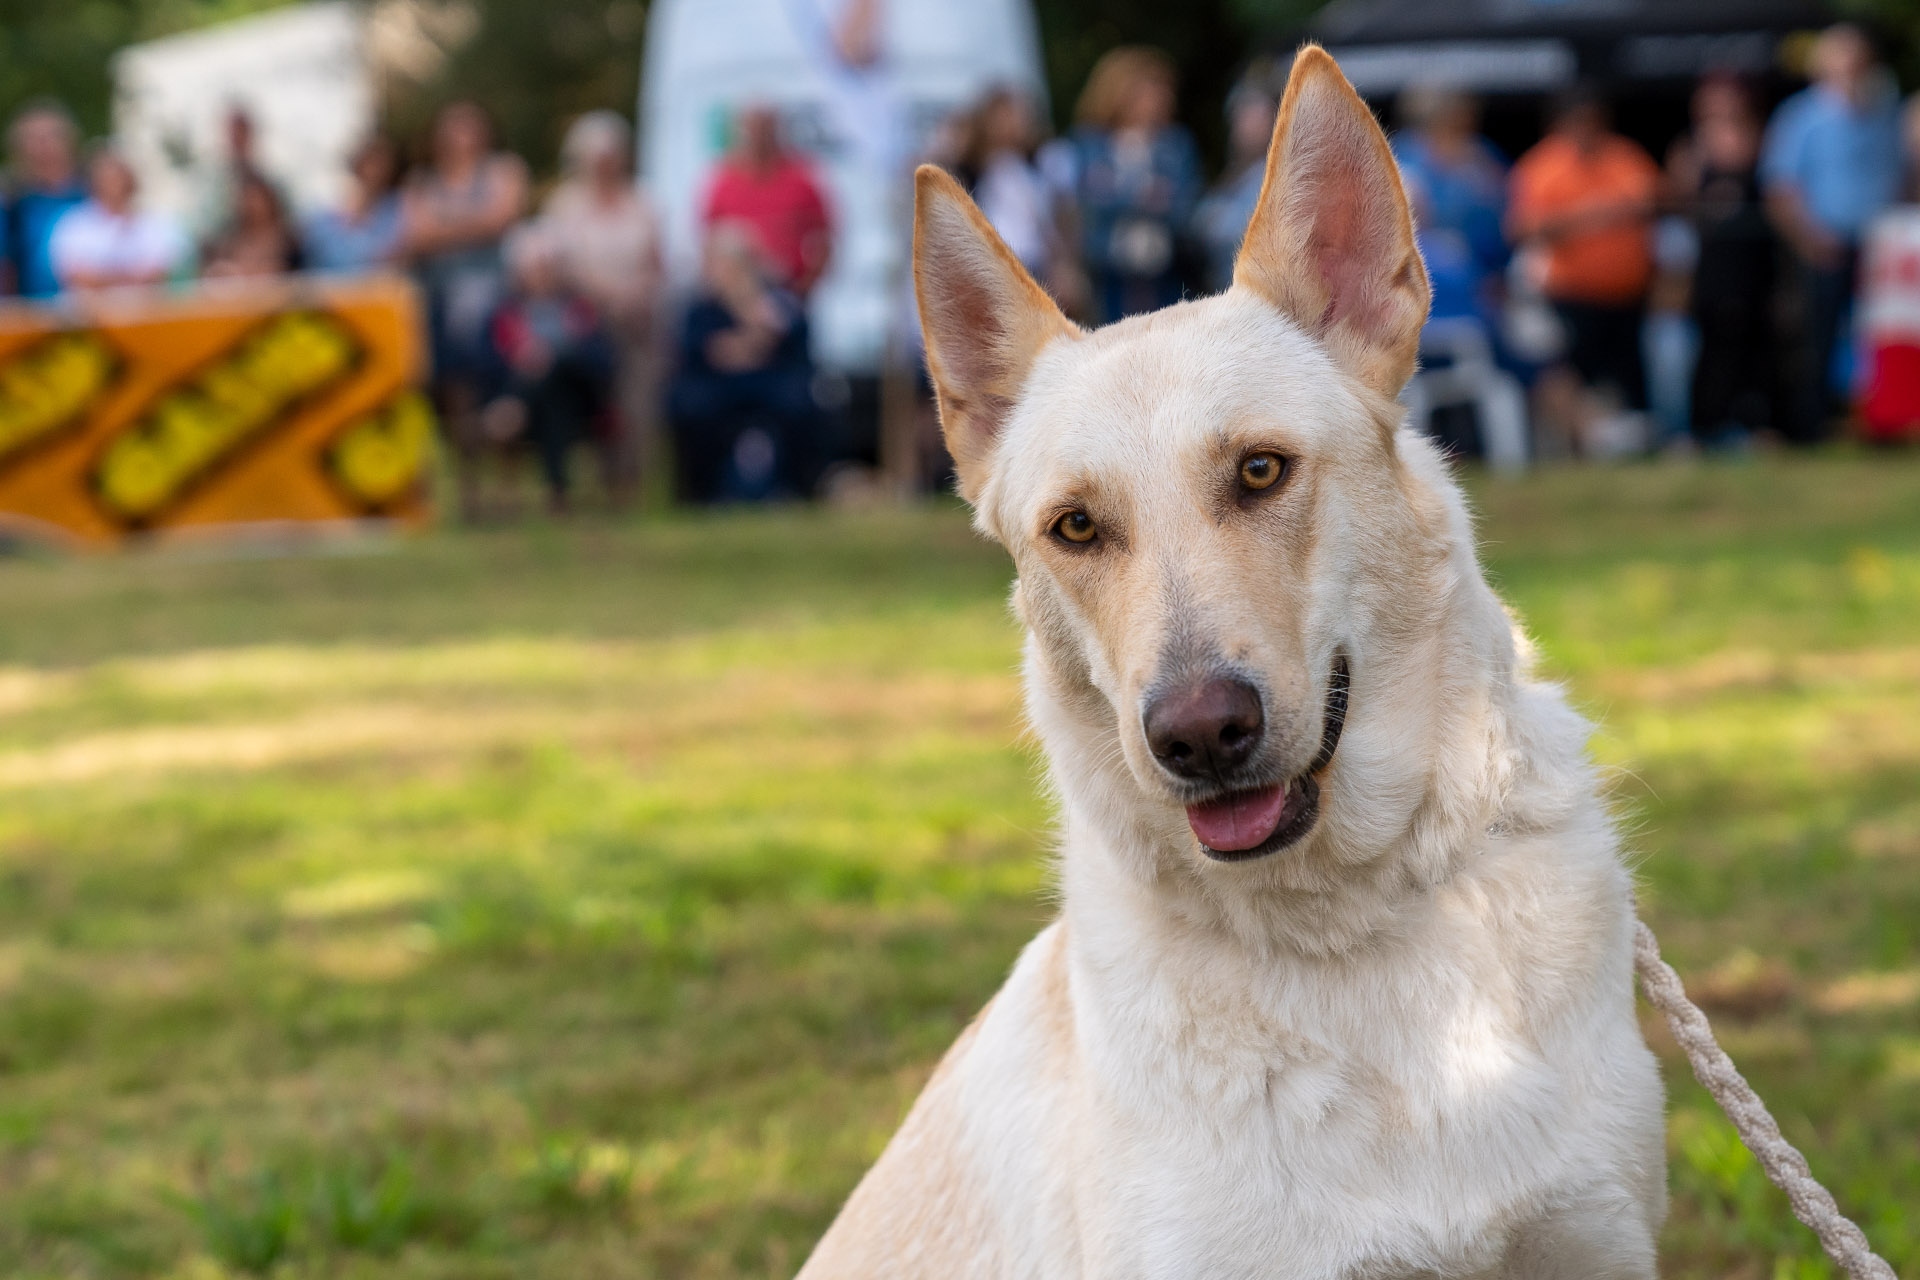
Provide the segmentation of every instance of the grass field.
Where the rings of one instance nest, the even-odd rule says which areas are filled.
[[[0,1272],[9,1276],[698,1277],[790,1275],[947,1045],[1047,915],[1048,816],[1019,729],[1005,558],[946,508],[890,516],[795,513],[436,534],[366,554],[280,559],[0,560]],[[1738,1060],[1906,1280],[1920,1278],[1920,462],[1903,456],[1558,473],[1477,489],[1492,570],[1601,729],[1596,741],[1641,854],[1645,909]],[[1668,1276],[1794,1280],[1828,1273],[1659,1033],[1671,1094],[1674,1215],[1665,1240]]]

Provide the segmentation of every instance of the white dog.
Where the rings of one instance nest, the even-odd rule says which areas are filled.
[[[1399,175],[1378,125],[1327,54],[1310,46],[1298,57],[1275,130],[1263,193],[1228,293],[1085,334],[1064,319],[949,178],[920,172],[915,266],[930,366],[964,495],[1017,564],[1030,716],[1047,751],[1063,817],[1063,908],[954,1048],[802,1272],[804,1280],[876,1277],[1624,1278],[1652,1276],[1664,1201],[1663,1091],[1634,1014],[1629,880],[1583,744],[1588,730],[1557,689],[1532,679],[1525,645],[1482,575],[1460,495],[1433,446],[1403,426],[1395,398],[1413,371],[1429,293]]]

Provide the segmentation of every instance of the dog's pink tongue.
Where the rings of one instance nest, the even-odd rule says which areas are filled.
[[[1219,852],[1239,852],[1254,848],[1268,839],[1277,828],[1285,812],[1288,790],[1283,784],[1258,790],[1238,793],[1207,804],[1189,806],[1186,811],[1192,830],[1201,843]]]

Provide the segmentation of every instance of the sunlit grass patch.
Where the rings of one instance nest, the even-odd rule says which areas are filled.
[[[791,1274],[949,1043],[1050,912],[1049,817],[1021,726],[1006,561],[948,508],[854,518],[810,511],[434,535],[356,560],[0,562],[0,1116],[0,1272],[30,1276],[310,1277],[766,1276]],[[1897,458],[1567,472],[1474,486],[1494,572],[1578,701],[1602,722],[1596,744],[1631,832],[1651,921],[1785,1125],[1905,1274],[1920,1276],[1920,800],[1920,467]],[[1725,1140],[1728,1132],[1656,1027],[1673,1093],[1674,1211],[1667,1275],[1767,1279],[1820,1274],[1816,1246]]]

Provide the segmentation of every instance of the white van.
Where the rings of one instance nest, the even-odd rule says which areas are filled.
[[[996,84],[1025,88],[1045,108],[1044,83],[1035,23],[1029,0],[884,0],[883,55],[872,71],[851,70],[836,60],[831,34],[850,0],[654,0],[650,12],[640,98],[640,170],[665,220],[671,270],[684,283],[698,270],[700,203],[714,162],[725,148],[732,116],[744,104],[759,102],[780,109],[790,143],[810,154],[827,184],[836,224],[833,262],[812,299],[815,356],[827,367],[858,375],[877,372],[904,311],[911,167],[938,121]]]

